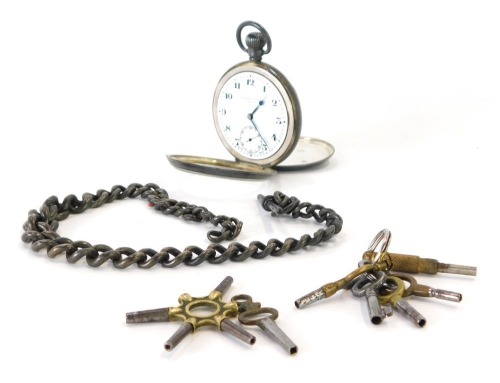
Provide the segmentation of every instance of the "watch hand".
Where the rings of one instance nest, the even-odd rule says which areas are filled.
[[[252,137],[250,137],[246,140],[249,142],[250,142],[254,139],[258,138],[260,136],[258,134]]]
[[[262,134],[261,133],[253,120],[253,115],[251,119],[249,114],[249,118],[253,126],[257,132],[258,134],[261,138],[265,145],[265,146],[269,148],[269,145]]]
[[[264,99],[260,101],[259,102],[257,106],[252,112],[252,113],[249,114],[249,116],[252,116],[248,118],[251,120],[253,119],[253,115],[260,107],[260,106],[264,105],[264,103],[265,99]]]
[[[263,105],[264,105],[265,99],[265,98],[258,102],[258,104],[254,110],[250,113],[247,116],[247,117],[251,122],[253,126],[261,138],[265,145],[265,146],[269,148],[269,144],[267,142],[264,137],[259,130],[254,121],[253,118],[254,113]]]

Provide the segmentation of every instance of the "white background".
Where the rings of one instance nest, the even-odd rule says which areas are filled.
[[[187,1],[2,1],[0,7],[0,115],[2,164],[0,381],[7,382],[171,381],[175,379],[257,381],[314,379],[320,381],[379,378],[412,381],[462,380],[493,374],[497,360],[484,346],[498,344],[496,263],[498,259],[499,188],[498,184],[500,108],[499,10],[495,2],[428,1],[284,2]],[[236,216],[244,222],[240,243],[313,233],[323,225],[273,218],[259,209],[255,196],[278,191],[335,209],[345,220],[341,234],[323,245],[277,258],[195,267],[116,270],[110,264],[95,270],[83,263],[68,265],[63,255],[53,260],[21,243],[22,225],[30,209],[38,209],[47,197],[98,191],[133,182],[155,182],[165,188],[173,198],[208,207],[213,213]],[[307,172],[283,173],[264,181],[229,180],[181,172],[167,163],[166,154],[194,154],[230,159],[214,131],[210,107],[215,86],[227,68],[247,58],[235,41],[236,28],[244,20],[255,20],[267,29],[273,40],[273,51],[264,59],[285,73],[300,96],[303,116],[303,135],[329,140],[337,150],[327,165]],[[418,278],[429,285],[463,293],[464,301],[458,304],[414,297],[411,301],[429,320],[421,330],[397,314],[377,327],[369,323],[364,302],[353,298],[348,290],[302,311],[294,308],[293,300],[352,271],[374,235],[385,226],[393,232],[391,250],[479,268],[477,278],[445,275]],[[178,295],[187,292],[196,297],[208,294],[227,274],[235,279],[227,297],[243,292],[280,311],[278,323],[300,348],[293,358],[255,329],[248,329],[259,338],[253,347],[208,329],[195,333],[168,354],[162,345],[180,324],[126,325],[125,312],[177,305]],[[125,200],[62,221],[58,232],[65,237],[118,247],[206,247],[209,224],[191,224],[157,213],[140,200]]]

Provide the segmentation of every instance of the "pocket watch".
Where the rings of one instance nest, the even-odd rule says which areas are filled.
[[[274,67],[261,61],[263,55],[271,51],[271,40],[266,30],[257,23],[249,21],[241,24],[237,30],[237,42],[241,49],[249,54],[249,60],[238,64],[229,69],[221,78],[215,91],[213,102],[213,118],[217,132],[226,149],[239,161],[249,162],[266,167],[271,167],[285,160],[295,147],[300,136],[301,124],[301,113],[299,101],[295,91],[284,75]],[[247,26],[253,26],[259,31],[247,34],[245,47],[241,39],[241,30]]]
[[[277,170],[298,170],[317,165],[326,161],[335,151],[328,142],[311,138],[300,137],[301,127],[301,111],[298,97],[293,87],[286,77],[276,68],[262,61],[262,56],[269,53],[272,47],[271,39],[267,31],[258,23],[251,21],[244,21],[237,29],[236,36],[239,47],[249,55],[249,60],[235,65],[226,71],[217,84],[213,99],[212,113],[217,134],[225,147],[236,160],[228,161],[195,156],[169,155],[168,159],[174,166],[186,170],[224,176],[248,178],[261,178],[275,174]],[[252,27],[256,30],[247,34],[244,45],[242,39],[242,32],[245,27]]]

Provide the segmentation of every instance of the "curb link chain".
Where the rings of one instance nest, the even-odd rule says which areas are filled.
[[[248,247],[236,242],[230,243],[227,248],[218,243],[227,240],[232,240],[238,236],[242,228],[242,222],[235,218],[222,215],[216,216],[204,207],[194,205],[170,199],[167,192],[156,184],[150,183],[143,185],[134,182],[126,188],[120,185],[113,186],[110,192],[100,189],[95,194],[83,193],[81,201],[73,194],[67,196],[61,204],[55,196],[48,198],[41,207],[39,211],[30,209],[27,220],[23,226],[24,232],[21,239],[24,243],[29,243],[34,251],[46,250],[48,256],[52,258],[65,252],[68,263],[75,263],[84,257],[90,267],[98,267],[110,260],[116,268],[123,269],[135,264],[140,268],[150,268],[158,264],[164,267],[171,268],[183,263],[189,266],[196,266],[206,261],[212,264],[219,264],[229,260],[237,262],[244,261],[250,257],[260,259],[270,256],[277,256],[327,241],[342,229],[342,218],[331,209],[305,202],[301,203],[296,197],[289,197],[278,191],[271,196],[257,196],[264,210],[271,211],[272,216],[289,215],[293,218],[313,218],[320,223],[325,222],[327,228],[317,230],[312,237],[306,233],[298,239],[288,238],[283,242],[276,239],[270,239],[267,244],[257,241],[251,242]],[[207,238],[214,243],[204,250],[196,246],[188,246],[182,251],[172,247],[165,247],[158,252],[148,247],[137,251],[128,247],[112,248],[103,244],[93,245],[84,241],[73,241],[56,233],[59,223],[71,214],[79,214],[90,208],[95,208],[114,201],[138,196],[147,199],[150,205],[164,214],[180,217],[187,221],[208,222],[221,227],[220,231],[214,230],[207,232]]]

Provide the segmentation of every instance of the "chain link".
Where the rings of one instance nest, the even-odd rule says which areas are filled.
[[[232,240],[238,236],[242,227],[242,222],[235,218],[222,215],[216,216],[204,207],[194,205],[170,199],[167,192],[156,184],[150,183],[143,185],[134,182],[126,188],[120,185],[113,186],[111,191],[99,190],[95,194],[83,193],[81,201],[74,195],[68,195],[61,204],[55,196],[49,197],[39,210],[31,210],[23,227],[22,241],[31,244],[31,248],[36,251],[45,249],[51,259],[64,252],[69,263],[75,263],[84,257],[90,267],[98,267],[110,260],[116,268],[123,269],[135,264],[140,268],[150,268],[158,264],[164,267],[171,268],[183,263],[189,266],[196,266],[206,261],[213,264],[219,264],[228,260],[240,262],[250,257],[260,259],[270,256],[277,256],[318,244],[331,238],[342,230],[342,218],[331,209],[305,202],[301,203],[296,197],[289,197],[278,191],[267,197],[259,195],[259,200],[266,211],[271,211],[272,216],[289,215],[293,218],[313,218],[320,223],[325,222],[326,228],[317,230],[312,237],[306,233],[298,239],[288,238],[283,242],[272,238],[266,244],[256,241],[251,242],[248,247],[236,242],[230,243],[227,248],[218,243],[227,240]],[[196,246],[188,246],[182,251],[172,247],[166,247],[158,251],[148,248],[137,250],[127,247],[114,248],[104,245],[93,245],[84,241],[73,241],[56,233],[59,221],[66,219],[70,214],[79,214],[90,208],[95,208],[114,201],[138,196],[147,199],[150,205],[164,214],[180,217],[187,221],[208,222],[221,227],[221,231],[213,230],[208,232],[207,237],[213,244],[204,249]]]

